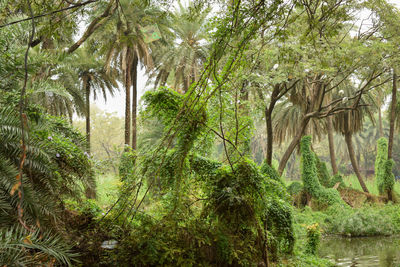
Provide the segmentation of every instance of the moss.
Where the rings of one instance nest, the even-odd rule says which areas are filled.
[[[346,187],[345,183],[344,183],[342,175],[338,174],[337,174],[333,176],[330,181],[329,186],[329,187],[333,187],[338,183],[339,183],[339,187],[337,188],[341,188],[341,189]]]
[[[311,136],[304,136],[301,140],[300,144],[301,156],[301,175],[303,182],[304,188],[311,196],[316,198],[319,196],[319,192],[321,187],[317,174],[317,170],[315,162],[315,158],[314,153],[310,150],[311,140]]]
[[[375,169],[376,181],[379,193],[382,195],[387,194],[390,199],[393,190],[394,184],[394,176],[392,172],[393,164],[394,164],[393,160],[388,160],[387,156],[388,148],[388,143],[386,138],[380,138],[377,142],[377,154],[375,164]]]
[[[344,203],[341,199],[338,191],[334,189],[328,189],[322,186],[319,181],[318,177],[318,173],[316,165],[316,159],[315,154],[311,151],[310,147],[311,143],[311,136],[304,136],[301,141],[300,145],[301,153],[301,171],[304,188],[307,193],[318,202],[321,208],[327,205],[331,205],[337,203]]]
[[[315,158],[316,162],[317,173],[320,184],[324,186],[325,187],[329,187],[330,181],[330,176],[325,162],[321,161],[319,157],[314,153]]]
[[[384,171],[383,182],[381,185],[381,187],[378,187],[379,191],[382,193],[391,193],[393,190],[394,185],[395,181],[394,174],[393,175],[392,170],[394,163],[395,162],[391,159],[386,161],[384,165]]]

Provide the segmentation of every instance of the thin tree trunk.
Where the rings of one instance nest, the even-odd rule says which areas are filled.
[[[394,133],[395,121],[396,113],[395,113],[397,102],[397,76],[395,71],[393,68],[393,76],[392,97],[391,103],[390,118],[390,126],[388,144],[388,160],[392,159],[393,144],[394,138]],[[392,190],[389,189],[387,193],[388,193],[388,198],[391,202],[393,199],[393,195]]]
[[[90,81],[89,79],[85,79],[85,87],[86,113],[86,135],[87,147],[86,149],[89,154],[90,154],[90,138],[91,134],[90,117]]]
[[[336,157],[334,148],[334,144],[333,129],[332,119],[333,118],[329,117],[327,119],[327,126],[328,138],[330,155],[331,163],[333,174],[334,175],[336,175],[338,172],[338,168],[336,162]]]
[[[183,77],[183,87],[184,85],[183,90],[184,90],[183,94],[184,94],[188,91],[189,87],[189,78],[187,78]]]
[[[379,128],[379,136],[382,137],[384,136],[383,129],[383,125],[382,116],[381,107],[379,107],[378,112]]]
[[[300,140],[303,135],[306,128],[310,119],[311,118],[303,118],[303,119],[299,128],[291,143],[290,143],[281,160],[279,166],[278,171],[281,176],[283,172],[289,159],[295,148],[298,144]]]
[[[130,146],[131,124],[131,95],[130,91],[131,83],[131,59],[130,61],[131,53],[131,49],[128,47],[126,51],[126,63],[124,77],[124,84],[126,93],[125,100],[125,144],[126,146]]]
[[[369,193],[369,192],[364,182],[361,174],[359,170],[358,164],[356,160],[355,155],[354,149],[352,141],[352,134],[348,131],[346,131],[345,135],[345,139],[348,149],[349,156],[353,167],[354,172],[355,172],[361,186],[364,192]]]
[[[135,151],[137,147],[137,78],[138,58],[136,54],[135,54],[133,58],[132,69],[132,86],[133,84],[132,91],[133,96],[132,103],[132,147]]]
[[[87,149],[87,153],[90,154],[91,146],[90,147],[91,137],[90,139],[91,135],[90,114],[90,79],[88,78],[86,79],[85,80],[85,86],[86,116],[86,131]],[[89,180],[90,185],[89,186],[85,188],[85,194],[88,199],[95,199],[96,197],[96,184],[94,179],[90,173],[89,175],[91,176]]]
[[[391,103],[390,118],[390,126],[388,144],[388,159],[392,159],[393,144],[394,138],[394,133],[395,119],[396,115],[395,112],[397,101],[397,84],[396,82],[397,76],[395,72],[395,70],[393,70],[393,78],[392,97]]]
[[[265,107],[265,118],[266,122],[267,138],[267,144],[266,161],[269,166],[273,165],[272,164],[273,144],[273,136],[272,121],[271,106],[270,104],[270,108]]]
[[[273,145],[273,139],[272,118],[272,113],[276,103],[279,92],[280,86],[279,84],[278,84],[274,86],[274,89],[271,95],[271,98],[269,106],[265,108],[265,118],[266,122],[267,138],[267,148],[266,161],[268,165],[272,166]]]

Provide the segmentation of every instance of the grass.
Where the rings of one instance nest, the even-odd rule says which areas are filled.
[[[100,207],[104,209],[110,206],[117,200],[118,194],[118,189],[121,184],[122,184],[118,176],[112,173],[108,173],[100,175],[97,178],[97,202]]]
[[[362,191],[362,189],[356,175],[352,175],[344,177],[344,181],[346,185],[352,188]],[[373,177],[365,179],[364,180],[364,181],[370,193],[375,195],[379,195],[379,194],[377,186],[375,182],[375,178],[371,178]],[[394,187],[396,192],[399,193],[400,193],[400,182],[396,181]]]

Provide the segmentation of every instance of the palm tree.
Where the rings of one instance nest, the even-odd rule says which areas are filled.
[[[352,138],[354,134],[362,130],[364,120],[367,114],[371,121],[375,121],[372,114],[372,109],[367,107],[365,104],[367,103],[376,108],[376,101],[374,96],[372,93],[366,93],[363,98],[360,99],[361,106],[356,109],[351,110],[343,112],[338,114],[333,117],[333,125],[335,130],[343,135],[344,135],[346,144],[347,145],[349,157],[354,171],[364,192],[368,193],[369,192],[366,186],[360,171],[354,147]],[[351,91],[355,91],[355,88],[348,83],[342,88],[347,91],[346,94],[351,95]]]
[[[71,58],[73,66],[78,75],[82,92],[84,92],[85,106],[86,132],[87,148],[87,152],[90,153],[90,139],[91,135],[90,116],[90,98],[93,93],[94,99],[97,99],[99,92],[106,101],[108,92],[112,97],[118,87],[115,75],[117,71],[106,71],[104,67],[104,59],[93,53],[95,51],[89,51],[88,46],[83,46],[74,53]]]
[[[152,68],[153,64],[151,44],[145,42],[141,28],[147,25],[157,22],[159,28],[164,29],[162,20],[166,16],[156,6],[149,5],[148,1],[140,0],[130,1],[126,0],[122,0],[118,2],[120,11],[114,14],[111,21],[100,36],[105,44],[103,49],[106,54],[106,65],[107,71],[110,66],[119,67],[122,72],[122,80],[126,95],[125,110],[125,145],[131,145],[133,149],[136,149],[137,143],[136,139],[137,117],[137,72],[139,63],[148,69]],[[132,104],[131,103],[131,86],[133,91]],[[131,137],[131,125],[132,127],[132,140]]]
[[[155,78],[154,86],[164,85],[168,82],[178,91],[183,93],[187,92],[191,84],[198,80],[201,68],[208,55],[207,34],[206,23],[209,21],[205,20],[210,12],[209,8],[198,10],[193,7],[193,2],[186,9],[179,1],[179,6],[171,16],[171,28],[174,38],[168,40],[169,44],[159,49],[154,52],[155,64],[155,68],[150,75]]]

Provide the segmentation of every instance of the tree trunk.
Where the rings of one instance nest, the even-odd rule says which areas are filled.
[[[90,153],[90,138],[91,134],[90,117],[90,79],[85,79],[85,88],[86,114],[86,133],[87,149],[86,147],[87,153],[91,154]]]
[[[266,161],[268,165],[272,166],[273,143],[273,139],[272,118],[272,113],[275,106],[280,89],[280,85],[278,84],[274,86],[274,89],[271,95],[271,97],[269,107],[266,107],[265,110],[266,129],[267,131],[267,146]]]
[[[91,135],[90,116],[90,79],[88,78],[86,79],[85,80],[85,86],[86,116],[86,131],[87,149],[87,153],[90,154],[90,140]],[[86,187],[85,190],[85,194],[88,199],[95,199],[96,197],[96,185],[95,181],[93,177],[90,177],[90,186]],[[88,175],[92,176],[92,173]]]
[[[334,144],[333,129],[332,119],[333,118],[329,117],[327,119],[327,126],[328,138],[330,155],[331,163],[333,174],[334,175],[336,175],[338,172],[338,168],[336,162],[336,157],[334,148]]]
[[[397,101],[397,84],[396,82],[397,76],[394,69],[393,72],[393,79],[392,96],[390,114],[390,126],[388,144],[388,160],[392,159],[393,144],[394,138],[394,133],[395,119],[396,115],[395,113]]]
[[[283,172],[290,157],[300,140],[303,135],[306,128],[310,119],[311,118],[303,118],[303,119],[299,128],[291,143],[290,143],[281,160],[279,166],[278,171],[281,176]]]
[[[273,145],[273,138],[272,119],[271,108],[267,108],[266,106],[265,111],[266,128],[267,132],[267,146],[266,161],[269,166],[273,165],[272,164]]]
[[[133,58],[132,69],[132,86],[133,84],[132,91],[133,96],[132,103],[132,149],[136,150],[137,146],[137,78],[138,58],[136,54],[135,54]]]
[[[357,161],[356,161],[354,149],[352,141],[352,134],[348,131],[346,131],[345,135],[345,139],[348,149],[349,156],[353,167],[354,172],[355,172],[361,186],[364,192],[369,193],[369,192],[364,182],[361,174],[359,170]]]
[[[130,146],[131,124],[131,109],[130,111],[131,103],[130,99],[131,97],[130,91],[131,83],[131,59],[130,61],[131,55],[131,49],[128,47],[126,51],[126,63],[124,76],[124,85],[126,93],[125,100],[125,144],[126,146]]]

